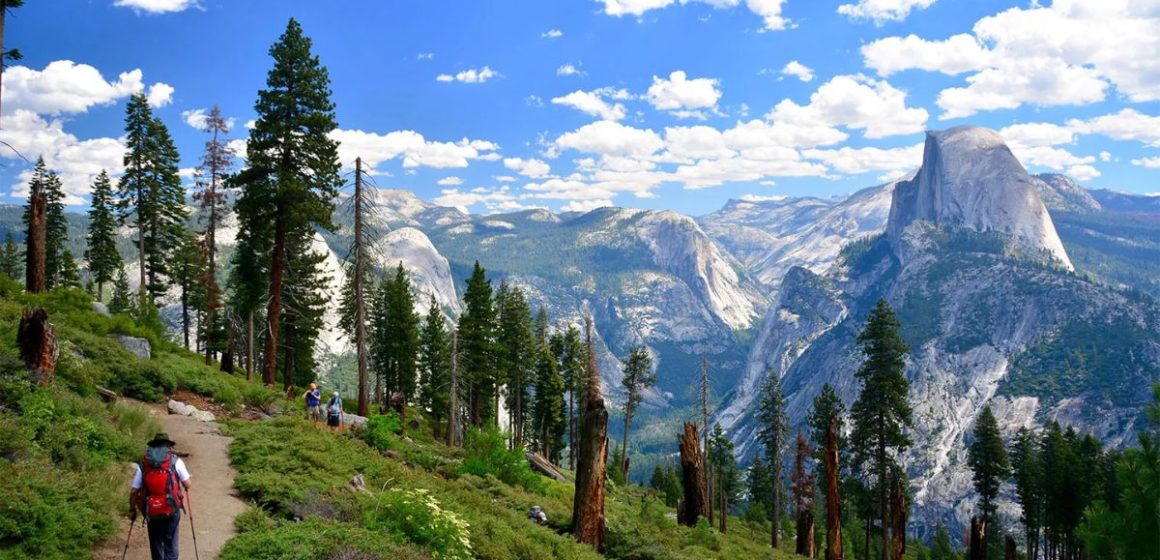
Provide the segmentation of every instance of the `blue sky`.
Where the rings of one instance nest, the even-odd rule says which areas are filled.
[[[1066,172],[1090,186],[1151,194],[1160,187],[1160,2],[1116,0],[1043,3],[946,0],[613,0],[387,2],[258,0],[55,0],[30,2],[7,18],[7,48],[20,48],[25,58],[5,69],[0,137],[30,159],[42,154],[63,176],[73,204],[84,205],[91,176],[103,168],[119,172],[124,104],[132,91],[146,91],[179,144],[187,177],[196,165],[205,136],[193,126],[198,112],[216,104],[236,123],[230,137],[242,139],[270,63],[267,51],[293,16],[301,22],[332,78],[344,164],[359,155],[372,164],[379,187],[410,189],[425,199],[487,213],[530,207],[580,210],[606,205],[672,209],[695,215],[718,209],[728,198],[788,195],[834,196],[882,182],[919,166],[923,131],[971,123],[1000,130],[1031,172]],[[5,148],[0,154],[1,201],[20,203],[29,166]]]

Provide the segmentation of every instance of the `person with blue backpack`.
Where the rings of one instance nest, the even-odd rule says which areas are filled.
[[[148,442],[143,461],[138,465],[131,485],[130,504],[131,524],[135,522],[139,511],[147,522],[152,560],[179,560],[178,531],[182,512],[185,508],[186,495],[191,485],[191,476],[184,462],[172,451],[176,444],[166,433],[159,433]]]

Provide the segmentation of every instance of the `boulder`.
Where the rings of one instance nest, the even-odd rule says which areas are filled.
[[[126,350],[140,358],[147,359],[151,358],[151,343],[146,339],[121,335],[113,335],[112,337]]]
[[[342,420],[343,424],[352,427],[365,427],[368,421],[367,417],[344,413]]]
[[[193,414],[192,412],[191,417],[199,421],[204,422],[214,422],[216,419],[214,414],[210,412],[206,411],[198,410],[195,408]]]
[[[93,302],[92,305],[93,311],[103,316],[107,317],[111,317],[111,313],[108,307],[104,303],[100,302]]]
[[[185,416],[190,416],[197,412],[196,408],[190,405],[170,399],[167,404],[167,408],[170,414],[173,414]]]

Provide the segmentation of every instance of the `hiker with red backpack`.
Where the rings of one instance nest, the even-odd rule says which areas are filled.
[[[131,511],[131,523],[135,521],[139,510],[147,522],[152,560],[178,560],[178,529],[182,512],[185,507],[185,493],[190,489],[190,474],[182,460],[171,449],[177,445],[164,433],[158,433],[148,444],[143,461],[138,466],[131,487],[130,505]]]

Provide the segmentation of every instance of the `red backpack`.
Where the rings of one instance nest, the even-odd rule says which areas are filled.
[[[173,517],[183,507],[183,496],[182,489],[175,466],[176,460],[168,447],[152,447],[147,450],[142,466],[142,473],[144,497],[144,513],[148,519]]]

